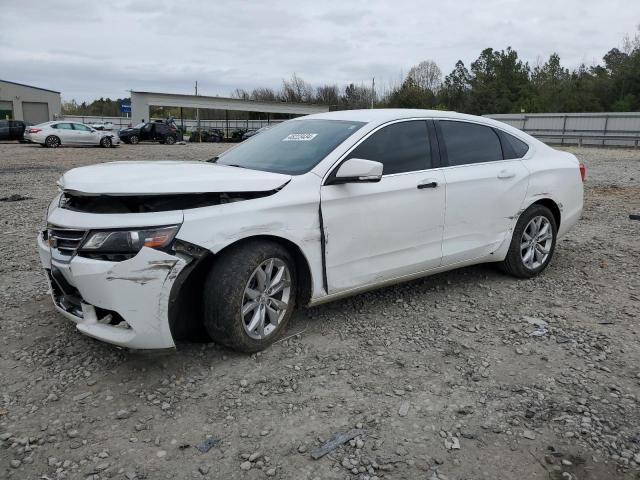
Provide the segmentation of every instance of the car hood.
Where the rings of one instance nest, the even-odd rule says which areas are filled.
[[[120,133],[139,133],[140,129],[132,128],[125,128],[120,130]]]
[[[203,162],[165,161],[128,161],[104,163],[72,169],[64,174],[58,183],[62,190],[93,195],[146,195],[192,193],[252,192],[259,192],[279,189],[292,178],[288,175],[240,168]]]

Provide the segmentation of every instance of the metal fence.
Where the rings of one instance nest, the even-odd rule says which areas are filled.
[[[494,114],[485,116],[511,125],[547,143],[560,145],[633,147],[637,149],[640,139],[640,113],[564,113],[542,114]]]
[[[494,114],[485,116],[507,123],[547,143],[560,145],[633,147],[637,148],[640,142],[640,112],[630,113],[564,113],[542,114]],[[280,120],[220,120],[200,120],[200,128],[216,128],[225,132],[225,136],[230,137],[233,131],[238,129],[251,130],[257,129]],[[74,116],[64,115],[65,119],[84,123],[111,122],[116,130],[130,125],[131,119],[126,117]],[[198,124],[195,119],[176,119],[176,124],[188,131],[196,130]]]
[[[233,131],[240,129],[247,130],[255,130],[267,125],[283,121],[281,120],[231,120],[220,119],[216,120],[200,120],[200,128],[216,128],[225,132],[225,136],[230,137]],[[64,115],[60,119],[88,124],[103,123],[109,122],[113,124],[113,129],[117,130],[131,126],[132,119],[128,117],[87,116],[82,116]],[[185,130],[190,131],[197,129],[198,123],[196,119],[174,119],[176,124],[180,127],[184,127]],[[159,120],[165,120],[160,118],[151,118],[150,121]]]

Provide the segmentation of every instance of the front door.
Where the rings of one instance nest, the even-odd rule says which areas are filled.
[[[383,177],[379,183],[349,183],[337,185],[325,185],[321,187],[321,207],[325,238],[325,258],[328,293],[334,293],[381,282],[440,266],[442,256],[441,247],[444,221],[445,193],[444,177],[441,170],[431,168],[436,166],[429,139],[428,122],[424,120],[413,120],[394,123],[376,130],[344,158],[362,158],[383,163]]]
[[[78,143],[85,145],[92,144],[98,144],[98,135],[89,127],[83,124],[77,123],[73,123],[73,127],[77,136]]]

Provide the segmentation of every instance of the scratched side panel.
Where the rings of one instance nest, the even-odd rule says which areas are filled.
[[[206,248],[215,253],[240,240],[256,236],[265,235],[275,236],[291,241],[300,248],[310,267],[312,279],[313,297],[324,295],[322,276],[322,259],[318,208],[320,193],[320,178],[311,172],[294,178],[283,189],[272,196],[232,203],[188,210],[184,210],[184,223],[177,235],[178,238]]]

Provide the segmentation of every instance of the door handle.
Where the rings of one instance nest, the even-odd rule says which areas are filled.
[[[515,177],[515,172],[511,170],[505,170],[507,169],[500,171],[497,176],[500,179],[507,179]]]
[[[418,184],[417,188],[419,189],[432,188],[436,188],[438,185],[439,184],[435,181],[429,181],[422,183]]]

